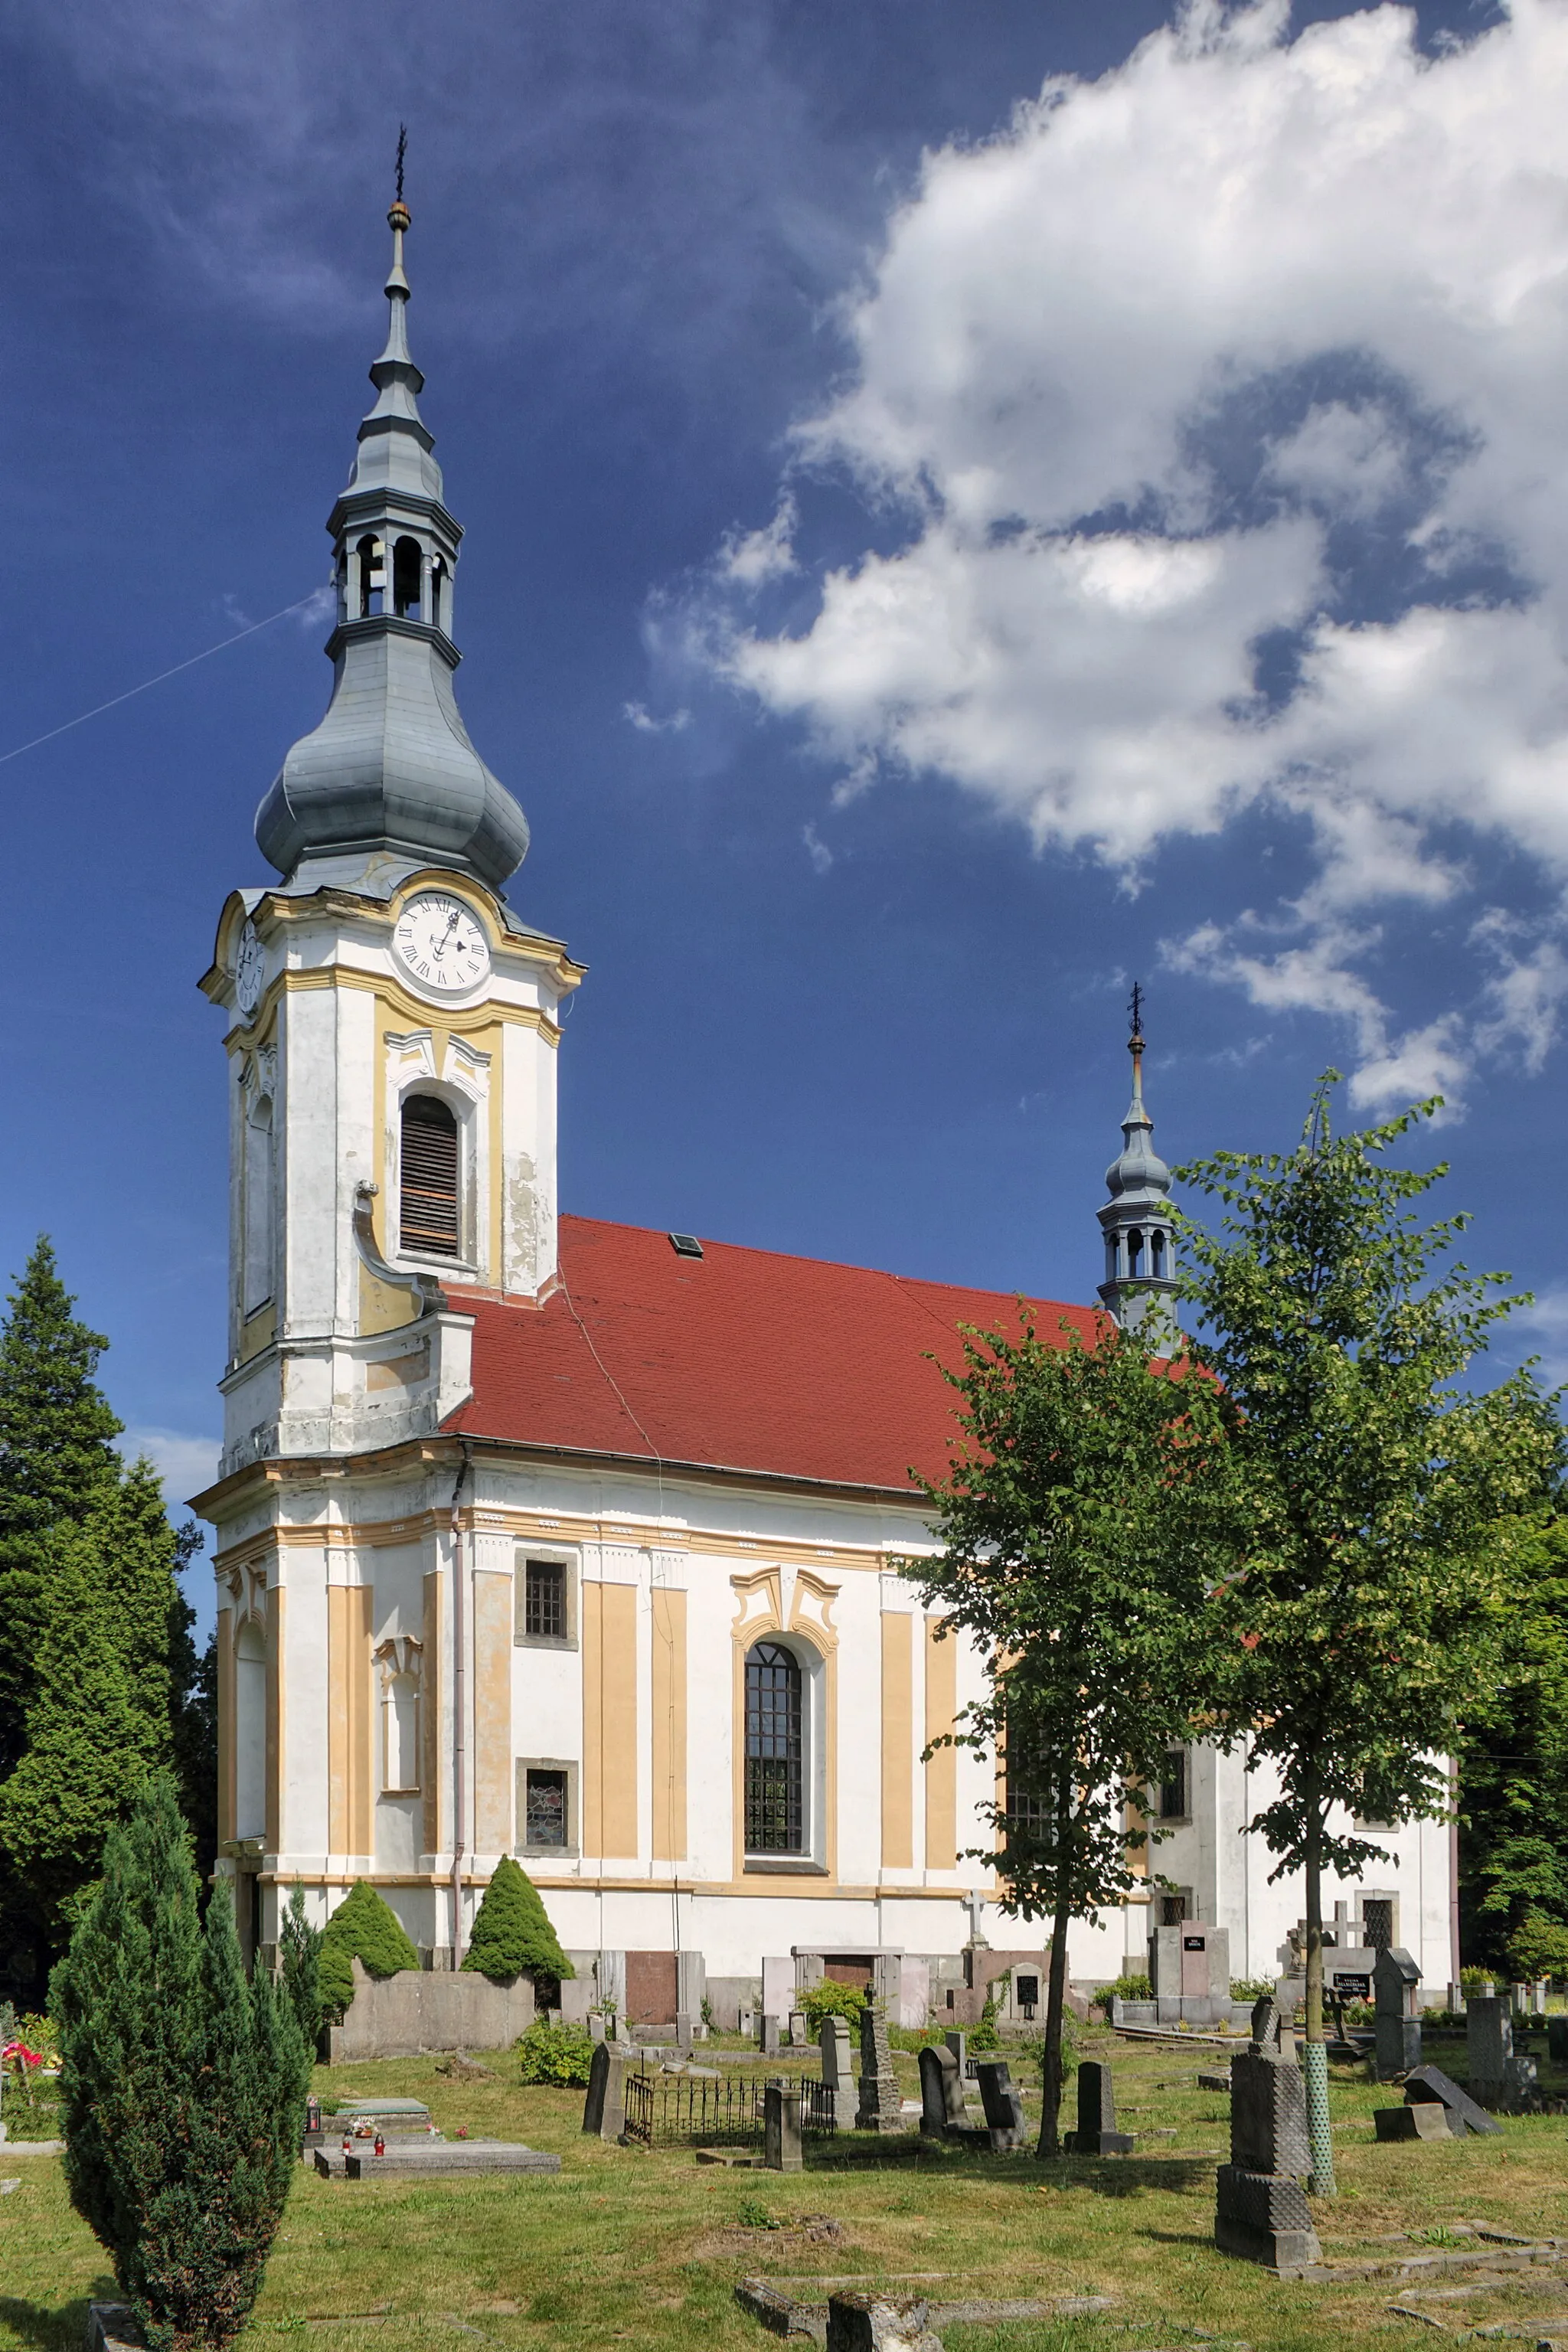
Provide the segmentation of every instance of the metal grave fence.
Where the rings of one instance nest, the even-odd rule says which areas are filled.
[[[738,2075],[692,2077],[640,2070],[625,2077],[625,2137],[628,2142],[648,2148],[669,2145],[742,2146],[763,2140],[765,2089],[770,2083],[802,2092],[802,2135],[826,2135],[837,2130],[836,2096],[832,2087],[812,2077]]]

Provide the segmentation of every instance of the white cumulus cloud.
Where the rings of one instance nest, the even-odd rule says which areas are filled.
[[[188,1498],[212,1484],[216,1477],[221,1449],[220,1439],[150,1425],[127,1427],[118,1450],[128,1464],[145,1454],[162,1477],[169,1509],[176,1515]]]
[[[1458,1086],[1481,1047],[1540,1062],[1566,989],[1554,936],[1516,951],[1483,937],[1450,1004],[1404,1034],[1363,968],[1379,901],[1443,907],[1471,887],[1465,843],[1521,850],[1568,887],[1568,0],[1523,0],[1468,42],[1424,55],[1413,10],[1385,5],[1290,34],[1285,7],[1198,1],[1097,82],[1054,79],[991,141],[932,152],[841,315],[853,362],[834,397],[798,430],[791,470],[847,474],[879,525],[859,554],[823,571],[802,614],[803,530],[787,484],[771,524],[728,538],[702,591],[692,633],[711,669],[772,713],[796,720],[854,791],[909,775],[942,776],[1016,820],[1037,847],[1086,851],[1131,874],[1175,835],[1220,835],[1244,808],[1305,818],[1317,861],[1309,887],[1258,919],[1218,906],[1210,932],[1172,952],[1269,1005],[1314,1009],[1345,1024],[1363,1059],[1357,1098]],[[769,614],[768,589],[790,574],[790,614]]]

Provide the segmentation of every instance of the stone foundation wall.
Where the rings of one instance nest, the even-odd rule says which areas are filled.
[[[357,1958],[353,1961],[354,1994],[342,2025],[329,2029],[329,2063],[415,2055],[423,2051],[495,2050],[509,2047],[534,2020],[535,1998],[531,1980],[522,1977],[510,1986],[498,1985],[476,1972],[428,1972],[407,1969],[382,1981],[369,1977]]]

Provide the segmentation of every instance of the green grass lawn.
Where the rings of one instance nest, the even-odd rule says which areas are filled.
[[[1142,2352],[1210,2336],[1245,2340],[1258,2352],[1298,2352],[1397,2338],[1422,2345],[1435,2331],[1387,2309],[1405,2295],[1394,2281],[1284,2285],[1213,2249],[1213,2167],[1228,2150],[1228,2101],[1196,2088],[1195,2073],[1219,2054],[1200,2047],[1131,2045],[1091,2032],[1085,2051],[1113,2057],[1122,2123],[1141,2136],[1133,2158],[1041,2166],[1030,2158],[988,2158],[868,2140],[808,2144],[807,2172],[792,2178],[697,2166],[689,2150],[642,2155],[583,2138],[580,2093],[518,2086],[511,2061],[498,2056],[493,2082],[454,2083],[429,2058],[320,2071],[323,2096],[396,2093],[425,2097],[440,2128],[521,2139],[563,2155],[561,2175],[361,2184],[323,2181],[302,2167],[245,2346],[291,2336],[378,2352],[404,2346],[594,2347],[764,2347],[773,2340],[733,2304],[740,2276],[937,2273],[932,2297],[1095,2292],[1115,2299],[1105,2319],[944,2332],[949,2352]],[[1397,2231],[1439,2244],[1453,2225],[1474,2223],[1568,2240],[1568,2118],[1513,2118],[1500,2139],[1375,2146],[1371,2110],[1397,2097],[1342,2070],[1332,2095],[1342,2195],[1316,2210],[1328,2260],[1389,2254]],[[79,2347],[88,2298],[111,2291],[100,2251],[68,2207],[57,2159],[12,2158],[0,2146],[0,2174],[22,2184],[0,2201],[0,2348]],[[1512,2323],[1527,2344],[1568,2309],[1568,2270],[1429,2305],[1448,2327]],[[843,2237],[814,2243],[786,2225],[814,2213],[833,2216]],[[1459,2074],[1463,2044],[1437,2045],[1430,2054]],[[912,2094],[916,2062],[900,2059]]]

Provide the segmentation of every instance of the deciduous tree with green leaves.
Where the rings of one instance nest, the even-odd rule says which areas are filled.
[[[1493,1687],[1468,1715],[1460,1751],[1460,1879],[1467,1960],[1487,1964],[1499,1975],[1534,1977],[1568,1969],[1568,1853],[1561,1827],[1568,1815],[1568,1521],[1557,1520],[1529,1535],[1501,1670]]]
[[[1204,1703],[1207,1600],[1216,1560],[1235,1566],[1220,1408],[1212,1382],[1151,1360],[1145,1345],[1107,1319],[1093,1346],[1065,1327],[1060,1340],[1042,1337],[1023,1301],[1020,1333],[967,1332],[963,1372],[945,1374],[960,1396],[961,1443],[945,1480],[918,1479],[931,1503],[940,1552],[902,1562],[902,1572],[974,1643],[988,1670],[987,1695],[961,1710],[955,1743],[994,1752],[1005,1762],[1005,1797],[988,1810],[995,1843],[975,1855],[998,1872],[1004,1910],[1051,1922],[1040,2154],[1058,2154],[1068,1923],[1121,1899],[1138,1882],[1137,1855],[1148,1834],[1131,1796],[1159,1777],[1171,1739],[1186,1736]]]
[[[1468,1712],[1496,1684],[1510,1600],[1532,1527],[1563,1471],[1563,1431],[1528,1370],[1483,1394],[1457,1385],[1510,1306],[1504,1276],[1473,1274],[1449,1255],[1468,1219],[1458,1214],[1422,1226],[1413,1207],[1447,1171],[1391,1167],[1386,1153],[1440,1107],[1437,1099],[1362,1132],[1331,1132],[1332,1072],[1318,1085],[1300,1146],[1288,1155],[1219,1154],[1175,1171],[1177,1180],[1222,1204],[1217,1233],[1182,1219],[1185,1298],[1200,1327],[1193,1353],[1219,1383],[1247,1530],[1246,1570],[1225,1585],[1220,1604],[1231,1638],[1218,1648],[1227,1730],[1246,1739],[1247,1769],[1269,1771],[1279,1792],[1253,1817],[1283,1874],[1304,1874],[1307,1933],[1307,2084],[1314,2190],[1333,2193],[1322,2002],[1322,1880],[1326,1870],[1350,1880],[1386,1850],[1355,1832],[1354,1821],[1442,1816],[1451,1802],[1447,1763]]]

